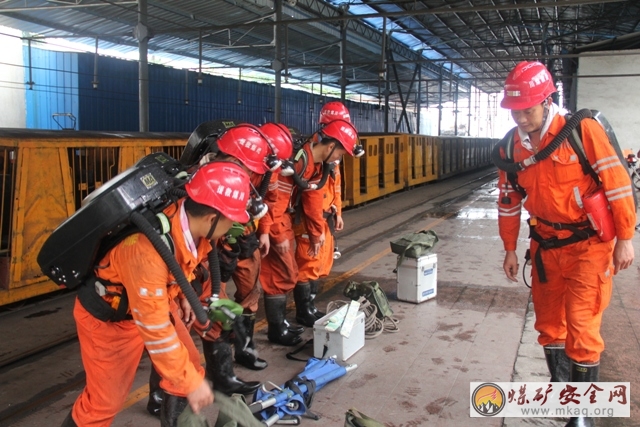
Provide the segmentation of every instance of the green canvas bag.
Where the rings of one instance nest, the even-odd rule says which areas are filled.
[[[399,256],[396,268],[400,266],[405,257],[415,258],[419,258],[426,255],[431,254],[435,245],[439,241],[437,234],[432,230],[424,230],[404,235],[398,239],[390,242],[392,252],[398,254]]]
[[[366,415],[354,408],[350,408],[346,413],[344,427],[385,427],[384,424]]]
[[[361,297],[365,297],[369,302],[377,307],[377,311],[376,316],[381,319],[387,317],[391,317],[393,313],[386,295],[377,282],[373,281],[365,281],[360,283],[353,281],[349,281],[343,291],[344,296],[356,301]]]

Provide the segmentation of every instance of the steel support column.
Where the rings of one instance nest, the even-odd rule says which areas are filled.
[[[340,97],[342,102],[344,102],[346,97],[346,87],[348,83],[347,78],[346,56],[347,44],[347,21],[341,21],[340,26],[340,34],[341,38],[340,45],[340,53],[341,75],[339,82],[340,83],[341,95]]]
[[[442,113],[443,106],[442,103],[442,98],[443,82],[442,73],[440,74],[439,83],[439,96],[438,107],[439,111],[438,116],[438,136],[441,135]]]
[[[418,69],[418,85],[416,95],[416,134],[420,134],[421,109],[421,74],[422,67],[418,64],[417,64],[419,68]]]
[[[459,92],[458,87],[458,83],[456,80],[455,84],[454,103],[454,135],[458,137],[458,112],[459,114],[458,107],[458,98]]]
[[[281,46],[281,24],[279,23],[282,19],[282,0],[274,0],[276,23],[274,27],[275,58],[272,64],[272,68],[275,74],[274,119],[275,123],[279,123],[281,118],[281,83],[282,77]]]
[[[138,23],[136,27],[136,37],[138,41],[139,57],[139,132],[149,132],[149,81],[148,58],[147,59],[148,49],[149,31],[147,25],[147,0],[138,0]]]

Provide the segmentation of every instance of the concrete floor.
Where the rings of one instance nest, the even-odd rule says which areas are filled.
[[[548,375],[541,347],[536,343],[529,289],[522,283],[512,283],[505,278],[501,267],[504,254],[497,232],[496,188],[493,180],[467,195],[469,188],[456,188],[477,176],[467,175],[399,194],[344,213],[346,228],[358,229],[393,211],[394,218],[361,229],[346,238],[337,238],[342,249],[361,243],[357,249],[345,254],[336,264],[316,305],[323,309],[329,301],[346,299],[341,294],[347,280],[377,280],[386,292],[399,323],[400,332],[383,334],[372,340],[346,362],[358,364],[357,369],[327,385],[316,394],[311,410],[322,418],[317,421],[303,419],[302,426],[343,426],[345,410],[354,407],[390,427],[429,426],[565,426],[561,419],[469,418],[469,382],[547,381]],[[82,387],[83,377],[77,342],[71,341],[49,352],[0,369],[0,421],[1,425],[28,426],[54,426],[60,424]],[[607,346],[602,358],[601,381],[630,381],[632,390],[640,383],[640,373],[635,364],[639,360],[640,294],[637,284],[639,256],[634,266],[615,277],[614,297],[605,314],[602,330]],[[427,228],[435,230],[440,239],[435,251],[438,255],[438,289],[436,298],[418,305],[396,300],[395,266],[396,256],[389,251],[389,241],[405,233]],[[73,321],[67,297],[61,297],[38,307],[0,315],[0,335],[4,331],[16,341],[28,334],[15,332],[27,322],[40,336],[52,327],[67,328]],[[284,355],[292,349],[270,344],[266,337],[266,322],[259,320],[255,337],[261,356],[270,363],[267,369],[256,373],[237,366],[236,374],[243,379],[284,383],[303,369],[305,363],[288,360]],[[115,419],[114,426],[152,426],[160,423],[145,412],[149,361],[144,358],[125,409]],[[632,396],[631,418],[599,419],[598,426],[640,426],[640,398]],[[445,189],[447,195],[415,207],[416,201],[428,199]],[[526,230],[522,227],[519,255],[523,255],[527,243]],[[18,345],[3,345],[0,358],[7,352],[18,353]],[[215,404],[204,412],[215,421]],[[303,338],[312,339],[312,330],[306,330]],[[636,255],[640,246],[640,237],[635,237]]]

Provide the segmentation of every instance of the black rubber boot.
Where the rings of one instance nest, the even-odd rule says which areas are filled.
[[[564,345],[549,345],[544,347],[544,350],[548,368],[551,375],[551,382],[569,382],[569,366],[570,362],[565,352]]]
[[[274,343],[286,346],[294,346],[303,341],[299,334],[292,333],[287,327],[285,322],[286,306],[286,295],[264,295],[265,311],[268,323],[268,340]]]
[[[290,333],[299,335],[304,332],[305,328],[301,326],[299,326],[291,325],[285,318],[284,323],[286,327]]]
[[[254,370],[260,370],[264,369],[269,365],[266,361],[258,357],[258,353],[254,343],[253,338],[255,319],[255,314],[242,314],[242,321],[246,330],[246,336],[242,337],[236,333],[234,340],[234,345],[235,361],[239,364],[247,368]]]
[[[69,413],[63,422],[62,421],[61,427],[77,427],[77,425],[73,419],[72,415],[72,411],[69,412]]]
[[[202,340],[203,347],[206,363],[206,375],[213,383],[213,388],[227,395],[238,394],[251,394],[261,385],[258,381],[246,382],[238,378],[233,371],[233,358],[230,344],[221,339],[213,341]]]
[[[599,371],[599,363],[591,364],[583,364],[575,362],[571,359],[570,382],[588,382],[590,383],[598,381]],[[566,427],[593,427],[596,425],[593,417],[572,417],[566,425]]]
[[[160,415],[161,423],[161,427],[177,427],[177,420],[186,407],[188,402],[186,397],[180,397],[163,392]]]
[[[315,295],[311,293],[311,285],[308,281],[303,283],[297,283],[294,289],[294,299],[296,306],[296,321],[305,326],[309,327],[313,327],[315,321],[322,317],[320,314],[324,315],[317,310],[313,302]]]
[[[311,297],[312,301],[314,301],[316,297],[320,292],[321,288],[321,282],[317,280],[311,280],[310,282],[309,280],[310,285]],[[317,319],[324,317],[327,314],[323,312],[318,310],[317,309],[314,304],[314,314]]]
[[[163,397],[163,391],[160,387],[161,376],[157,372],[152,363],[149,381],[149,396],[147,406],[147,411],[152,415],[160,417],[162,401]]]

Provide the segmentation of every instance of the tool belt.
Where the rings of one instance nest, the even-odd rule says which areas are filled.
[[[534,256],[535,267],[538,273],[540,283],[546,283],[547,279],[542,260],[541,253],[542,250],[556,249],[589,239],[591,237],[596,235],[596,231],[591,228],[588,220],[582,222],[570,224],[559,223],[555,223],[539,218],[535,218],[541,223],[551,227],[555,230],[567,230],[573,233],[570,237],[562,239],[555,237],[544,239],[535,229],[535,225],[532,225],[530,219],[527,221],[530,228],[530,238],[538,243],[539,247]]]
[[[82,306],[92,315],[99,320],[106,322],[116,322],[133,319],[131,315],[127,313],[129,306],[127,292],[123,286],[121,293],[110,292],[105,289],[109,286],[119,286],[102,279],[100,279],[91,274],[78,288],[78,299]],[[111,294],[114,298],[113,302],[110,304],[101,296]]]

